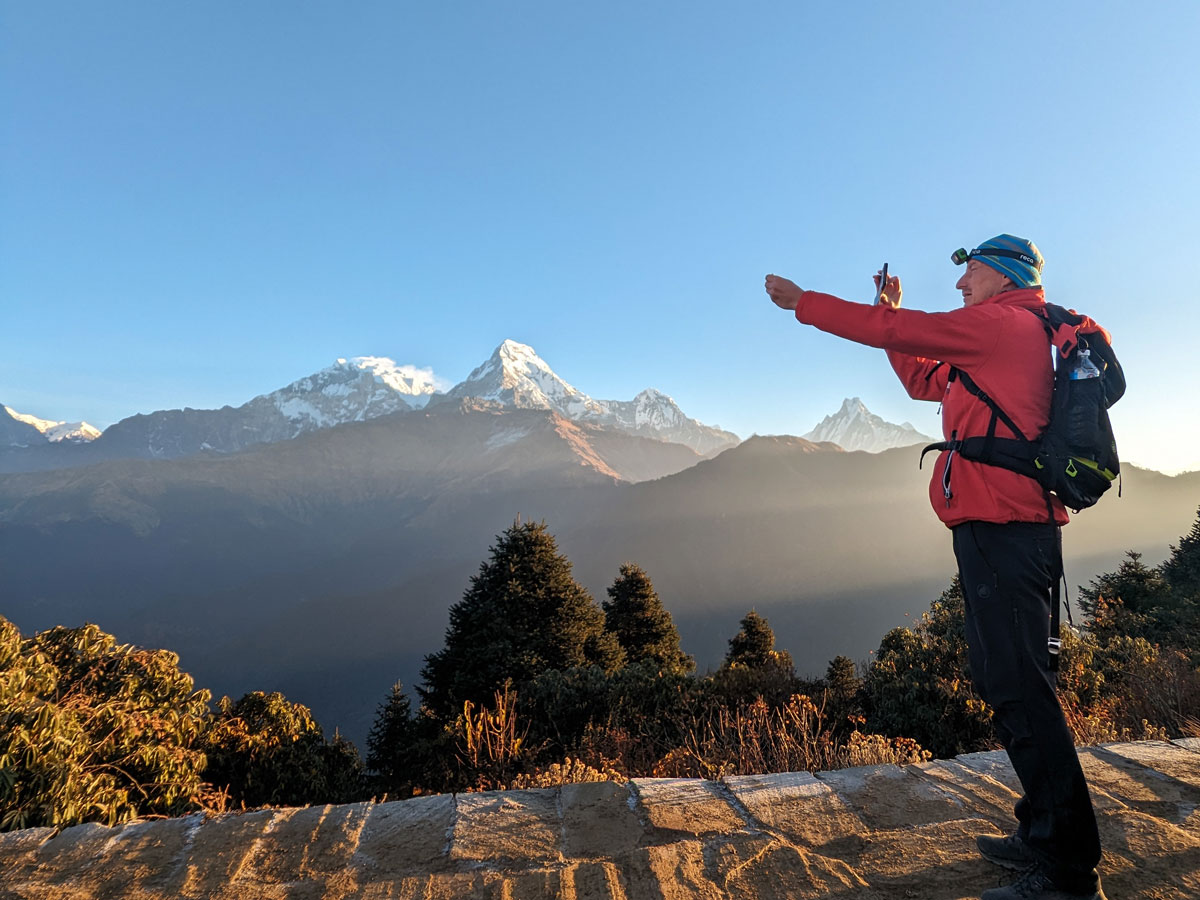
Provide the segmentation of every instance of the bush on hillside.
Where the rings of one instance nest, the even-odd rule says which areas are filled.
[[[968,664],[961,584],[956,576],[948,587],[913,628],[895,628],[884,637],[863,682],[862,694],[867,730],[894,737],[909,737],[942,758],[995,746],[996,740],[991,725],[991,712],[972,688]]]
[[[227,792],[231,802],[245,807],[353,802],[364,797],[363,769],[356,747],[338,734],[329,742],[305,705],[290,702],[280,693],[251,692],[234,701],[224,696],[220,701],[215,719],[204,740],[209,762],[205,775],[215,786]]]
[[[208,719],[208,692],[195,690],[191,677],[178,670],[178,657],[173,653],[118,644],[115,638],[92,624],[72,629],[56,627],[24,640],[13,624],[0,617],[0,831],[43,826],[63,827],[89,821],[114,824],[144,815],[177,815],[194,807],[201,792],[201,775],[205,762],[201,739]]]

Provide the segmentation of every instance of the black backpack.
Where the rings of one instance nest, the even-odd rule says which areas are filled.
[[[1125,392],[1124,374],[1105,333],[1087,318],[1065,308],[1048,303],[1036,313],[1042,321],[1056,356],[1052,405],[1048,425],[1036,439],[1027,439],[1007,414],[963,371],[952,367],[949,379],[959,379],[966,390],[987,404],[992,414],[986,435],[928,445],[921,454],[935,449],[956,451],[964,458],[1005,468],[1035,479],[1047,492],[1056,494],[1065,506],[1077,511],[1093,506],[1119,476],[1120,468],[1116,445],[1107,411]],[[1003,422],[1018,438],[995,437],[997,421]]]

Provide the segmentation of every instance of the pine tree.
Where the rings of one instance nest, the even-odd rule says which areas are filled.
[[[729,642],[729,649],[724,662],[728,666],[739,665],[753,669],[766,667],[781,654],[774,651],[775,636],[766,618],[762,616],[752,609],[740,622],[741,630]],[[791,661],[788,655],[789,666]]]
[[[1200,602],[1200,511],[1188,535],[1182,537],[1178,546],[1172,545],[1170,557],[1161,565],[1162,574],[1176,595]]]
[[[1089,587],[1081,589],[1079,602],[1086,615],[1094,618],[1099,610],[1101,598],[1108,602],[1120,600],[1125,610],[1133,614],[1142,614],[1151,609],[1162,604],[1168,586],[1158,569],[1147,567],[1142,561],[1142,554],[1129,550],[1115,573],[1106,573],[1092,580]]]
[[[544,672],[594,664],[609,672],[621,666],[624,656],[615,638],[604,630],[604,613],[587,591],[572,578],[570,562],[561,553],[544,523],[516,523],[499,536],[460,602],[451,607],[444,649],[426,657],[419,691],[427,708],[443,721],[460,711],[464,700],[485,705],[509,679],[519,687]]]
[[[828,665],[825,677],[825,686],[831,700],[843,705],[848,705],[855,697],[862,685],[862,680],[856,675],[856,667],[853,661],[847,657],[840,655],[834,658]]]
[[[863,683],[857,674],[855,663],[846,656],[839,655],[829,662],[823,682],[825,718],[834,732],[840,734],[848,733],[861,722],[862,707],[860,694]]]
[[[367,740],[367,767],[377,774],[377,787],[380,792],[396,796],[405,796],[410,792],[416,774],[414,767],[417,750],[417,724],[412,715],[410,700],[404,691],[402,683],[398,682],[392,686],[388,698],[381,704]]]
[[[712,685],[725,702],[732,704],[751,702],[760,697],[771,705],[778,705],[786,702],[800,687],[795,675],[793,662],[789,652],[774,650],[775,636],[767,620],[752,609],[741,621],[741,629],[729,642],[729,649],[723,665],[712,677]]]
[[[635,564],[628,563],[621,566],[619,576],[607,590],[610,599],[603,604],[606,620],[606,629],[613,634],[625,653],[626,663],[648,662],[664,672],[674,674],[686,674],[694,668],[693,658],[681,651],[679,635],[668,612],[663,605],[645,571]]]

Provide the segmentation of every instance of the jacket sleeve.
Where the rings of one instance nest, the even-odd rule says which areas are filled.
[[[996,348],[1003,326],[1003,312],[993,305],[984,304],[941,313],[853,303],[820,292],[804,291],[794,313],[798,321],[853,341],[929,361],[938,360],[963,369],[977,369],[985,363]],[[910,382],[902,375],[907,387]]]
[[[948,381],[950,366],[940,361],[905,354],[892,350],[887,350],[888,360],[911,398],[919,400],[939,401],[943,398]]]

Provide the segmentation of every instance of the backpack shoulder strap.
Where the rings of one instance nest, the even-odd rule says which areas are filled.
[[[952,367],[950,375],[951,380],[957,379],[968,392],[983,402],[991,411],[992,415],[987,434],[989,442],[995,438],[995,429],[997,420],[1003,422],[1020,440],[1025,441],[1029,440],[1015,423],[988,394],[981,389],[965,371]]]

